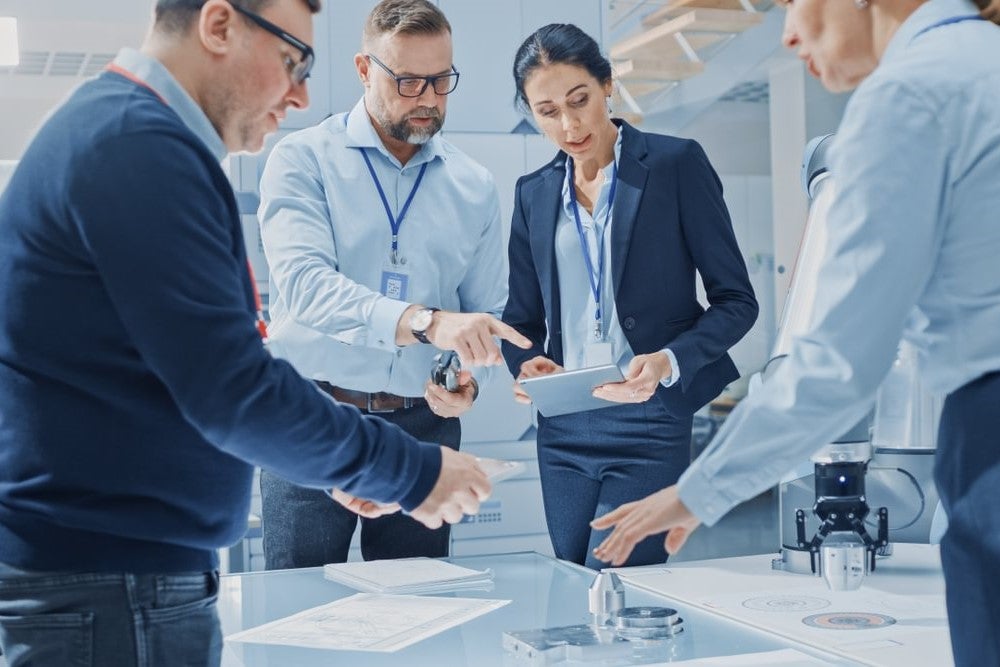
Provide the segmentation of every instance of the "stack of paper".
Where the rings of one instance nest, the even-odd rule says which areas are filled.
[[[428,597],[366,594],[359,593],[352,596],[228,636],[225,641],[284,645],[333,650],[394,652],[506,605],[511,600],[472,599],[453,597]]]
[[[462,567],[442,561],[423,557],[416,558],[330,564],[324,565],[324,575],[327,579],[338,582],[364,592],[400,594],[422,594],[473,588],[487,589],[492,587],[493,574],[491,570],[480,571]]]

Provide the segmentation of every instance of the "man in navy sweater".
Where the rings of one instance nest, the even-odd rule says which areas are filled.
[[[342,489],[356,496],[399,505],[432,529],[476,510],[491,488],[472,457],[415,440],[388,423],[332,401],[265,350],[255,322],[259,317],[234,195],[219,162],[228,151],[259,150],[289,107],[306,107],[312,18],[319,0],[158,0],[154,26],[140,51],[123,50],[106,72],[83,85],[49,118],[28,148],[0,200],[0,647],[10,665],[216,665],[223,647],[215,605],[217,549],[236,542],[245,530],[253,468],[260,465],[302,485]]]

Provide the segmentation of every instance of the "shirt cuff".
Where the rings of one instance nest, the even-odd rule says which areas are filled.
[[[369,347],[390,351],[394,351],[400,346],[396,346],[396,336],[397,326],[402,315],[411,304],[383,296],[375,301],[370,321],[370,330],[368,342]]]
[[[481,391],[490,383],[494,375],[496,367],[490,366],[474,366],[468,369],[473,377],[476,381]]]
[[[718,486],[695,461],[685,472],[677,483],[678,491],[678,496],[685,506],[706,526],[712,526],[740,501],[734,502],[719,491]]]
[[[673,352],[667,347],[660,351],[667,355],[671,365],[671,375],[668,377],[661,380],[659,383],[665,387],[671,387],[681,379],[680,371],[677,360]]]

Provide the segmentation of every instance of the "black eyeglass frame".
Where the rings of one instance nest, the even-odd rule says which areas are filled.
[[[424,94],[428,86],[431,86],[437,95],[447,95],[453,92],[457,87],[460,76],[459,72],[452,64],[451,71],[447,74],[428,76],[398,76],[392,70],[373,55],[365,53],[365,57],[376,64],[386,73],[397,82],[397,93],[402,97],[411,98],[417,98]],[[402,83],[405,81],[414,81],[419,80],[423,81],[423,85],[416,94],[404,94],[402,91]],[[436,84],[437,80],[450,80],[454,82],[450,89],[445,92],[438,92]]]
[[[302,85],[309,77],[315,61],[315,53],[311,46],[260,16],[235,4],[230,4],[237,12],[245,17],[262,29],[281,39],[301,52],[302,56],[289,73],[295,85]]]

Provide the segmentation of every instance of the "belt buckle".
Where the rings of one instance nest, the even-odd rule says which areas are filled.
[[[371,414],[383,414],[395,412],[395,408],[376,408],[372,398],[378,395],[370,392],[366,394],[367,412]]]

